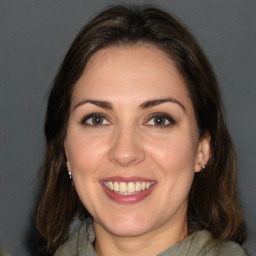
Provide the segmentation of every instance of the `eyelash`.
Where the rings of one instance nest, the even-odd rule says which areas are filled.
[[[147,126],[151,126],[155,128],[167,128],[171,126],[176,124],[176,122],[170,115],[163,113],[154,113],[149,116],[144,124]],[[110,123],[104,114],[98,113],[92,113],[82,118],[81,123],[82,124],[91,127],[100,127],[105,125],[109,125]],[[160,119],[164,119],[164,122],[168,121],[170,123],[164,124],[156,124],[154,121],[154,124],[149,124],[150,121],[158,118]],[[93,124],[93,118],[98,118],[102,120],[103,118],[103,122],[98,124]],[[91,123],[90,125],[87,121],[91,119]],[[107,122],[107,124],[105,123],[104,125],[104,122]]]
[[[176,122],[170,115],[163,113],[153,113],[153,115],[152,113],[148,119],[147,118],[146,125],[155,127],[156,128],[167,128],[171,126],[176,124]],[[169,122],[168,124],[162,124],[156,125],[155,123],[153,124],[147,124],[148,122],[152,120],[156,119],[158,118],[165,119],[165,123],[167,119],[168,123]]]
[[[103,125],[107,125],[110,123],[107,119],[105,115],[100,113],[94,113],[90,114],[82,118],[84,119],[81,120],[81,124],[92,127],[97,127],[97,126],[99,127]],[[103,123],[97,124],[92,124],[94,123],[90,124],[86,122],[88,122],[88,120],[92,119],[93,121],[93,118],[97,118],[106,120],[108,123],[108,124],[104,124],[104,120]]]

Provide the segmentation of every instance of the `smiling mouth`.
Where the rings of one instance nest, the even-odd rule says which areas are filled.
[[[127,182],[109,181],[108,181],[103,182],[103,183],[105,187],[114,192],[121,195],[131,195],[141,192],[139,191],[144,191],[149,189],[154,183],[155,182],[151,182],[141,181],[143,182],[138,181],[134,182],[130,182],[126,183]]]

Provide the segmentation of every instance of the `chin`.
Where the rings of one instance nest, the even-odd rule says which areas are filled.
[[[122,216],[118,215],[120,216],[112,216],[112,218],[107,220],[105,219],[106,220],[97,221],[100,226],[104,228],[107,232],[114,234],[112,235],[123,237],[138,236],[142,235],[148,232],[152,227],[142,218],[133,218],[130,216]]]
[[[109,227],[111,228],[107,231],[109,232],[116,236],[123,237],[133,237],[140,236],[148,232],[147,228],[144,225],[143,227],[139,226],[125,225],[121,225],[123,224],[115,226]]]

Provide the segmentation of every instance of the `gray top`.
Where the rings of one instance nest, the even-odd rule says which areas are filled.
[[[7,250],[2,247],[0,247],[0,256],[11,256],[11,255]]]
[[[194,233],[186,238],[180,242],[172,246],[157,256],[245,256],[247,255],[243,249],[239,245],[234,242],[229,241],[227,242],[223,242],[212,240],[209,231],[203,230]],[[98,256],[93,246],[93,242],[95,241],[95,235],[92,221],[89,217],[84,223],[79,230],[72,234],[68,240],[64,244],[59,247],[54,256]]]

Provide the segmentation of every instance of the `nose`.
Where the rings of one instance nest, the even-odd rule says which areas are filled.
[[[127,167],[132,165],[136,165],[144,160],[146,155],[144,150],[143,148],[143,144],[141,140],[134,129],[120,129],[117,131],[115,131],[112,142],[112,145],[109,151],[109,160],[114,163],[122,166],[123,167]]]

